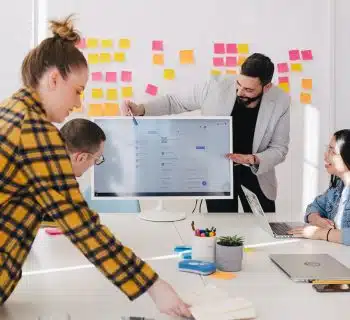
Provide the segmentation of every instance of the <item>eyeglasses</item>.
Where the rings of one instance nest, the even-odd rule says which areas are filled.
[[[335,148],[329,145],[325,145],[325,151],[330,154],[333,155],[338,155],[338,154],[335,149]]]
[[[102,155],[97,158],[95,158],[95,165],[101,165],[104,161],[105,163],[105,159],[103,155]]]

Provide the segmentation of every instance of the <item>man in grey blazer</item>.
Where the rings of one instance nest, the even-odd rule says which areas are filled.
[[[185,96],[169,95],[164,96],[145,104],[136,104],[127,100],[126,106],[133,114],[138,116],[176,114],[201,109],[201,113],[206,116],[217,115],[224,116],[231,115],[233,123],[233,153],[226,156],[234,162],[234,200],[207,200],[207,207],[209,212],[238,212],[238,196],[245,212],[252,212],[242,190],[241,185],[245,186],[257,195],[265,212],[275,212],[275,202],[277,194],[277,183],[275,171],[275,166],[284,161],[288,151],[290,126],[290,99],[288,95],[271,83],[274,71],[274,65],[269,58],[262,54],[256,53],[248,57],[242,66],[240,74],[236,77],[231,77],[219,79],[213,79],[200,86],[196,86],[191,93]]]

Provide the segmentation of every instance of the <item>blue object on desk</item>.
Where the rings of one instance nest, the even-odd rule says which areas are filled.
[[[181,254],[181,258],[184,259],[192,259],[192,252],[190,251],[188,252],[183,252],[179,254]]]
[[[188,251],[193,249],[192,248],[191,246],[181,245],[179,245],[174,248],[174,252],[176,252],[180,253],[184,251]]]
[[[215,263],[197,260],[183,260],[178,263],[178,267],[179,271],[189,272],[198,274],[203,275],[209,275],[215,272],[216,270],[216,265]]]

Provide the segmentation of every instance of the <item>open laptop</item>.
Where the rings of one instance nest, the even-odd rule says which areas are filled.
[[[242,186],[243,191],[250,206],[255,217],[256,217],[259,224],[263,229],[276,238],[291,238],[294,236],[289,234],[288,235],[288,231],[296,227],[304,226],[306,224],[299,222],[269,222],[264,212],[256,195],[248,189],[246,187]]]
[[[328,254],[271,254],[269,257],[275,264],[295,282],[311,282],[315,280],[350,280],[350,269]]]

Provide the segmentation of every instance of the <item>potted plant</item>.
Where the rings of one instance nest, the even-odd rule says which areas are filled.
[[[216,245],[216,264],[218,269],[222,271],[226,271],[235,272],[240,271],[242,267],[243,251],[243,247],[244,241],[243,237],[236,235],[231,236],[223,236],[218,238]]]

